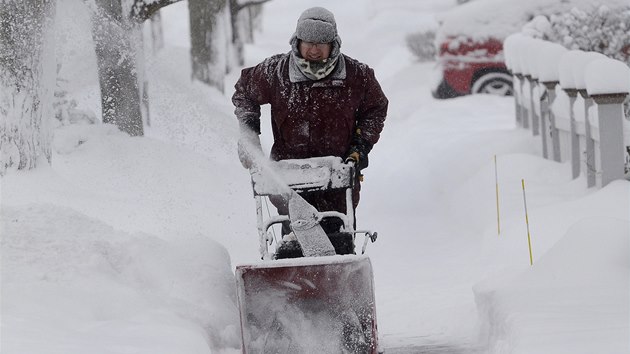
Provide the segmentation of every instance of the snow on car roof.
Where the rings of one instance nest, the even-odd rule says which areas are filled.
[[[597,8],[603,5],[611,7],[629,6],[628,0],[529,0],[477,0],[456,7],[449,11],[441,14],[438,18],[441,25],[436,38],[438,43],[449,37],[465,36],[478,41],[482,41],[492,37],[503,41],[510,34],[520,31],[523,25],[538,15],[549,15],[566,11],[575,7],[587,10]]]

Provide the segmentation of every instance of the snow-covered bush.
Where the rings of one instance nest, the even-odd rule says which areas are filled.
[[[522,33],[530,37],[548,40],[549,36],[552,31],[551,24],[546,16],[542,15],[537,15],[539,16],[534,17],[531,21],[527,23],[522,27],[521,32]]]
[[[423,62],[435,60],[436,52],[435,41],[436,33],[433,29],[409,34],[406,37],[406,41],[408,49],[412,52],[413,55],[419,59],[419,61]]]
[[[568,12],[550,16],[551,31],[549,33],[549,40],[559,43],[568,48],[600,52],[615,59],[630,63],[630,6],[622,8],[610,8],[606,6],[602,6],[591,12],[575,8]]]

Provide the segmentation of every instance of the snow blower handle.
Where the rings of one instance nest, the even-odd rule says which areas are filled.
[[[358,160],[358,152],[355,157],[355,153],[354,153],[352,154],[351,154],[345,158],[344,163],[345,163],[351,167],[354,168]]]
[[[357,176],[359,176],[360,181],[363,181],[362,176],[359,171],[357,167],[357,165],[358,161],[351,155],[347,157],[344,161],[344,163],[350,167],[351,171],[351,176],[352,176],[351,180],[351,184],[357,183],[356,182]]]
[[[364,244],[363,242],[362,250],[361,254],[365,254],[366,248],[367,248],[368,240],[371,240],[372,243],[376,242],[378,234],[377,232],[365,231],[356,231],[356,233],[365,233]]]

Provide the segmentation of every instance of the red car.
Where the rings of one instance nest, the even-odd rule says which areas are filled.
[[[450,98],[475,93],[488,93],[498,95],[512,95],[513,91],[511,74],[507,70],[503,60],[503,50],[502,41],[492,38],[482,42],[476,42],[469,38],[461,37],[448,37],[439,46],[438,58],[442,71],[442,79],[438,86],[433,90],[433,97],[438,98]]]

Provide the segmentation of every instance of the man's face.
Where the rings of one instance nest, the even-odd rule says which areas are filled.
[[[332,47],[330,43],[313,43],[304,41],[300,41],[299,48],[300,55],[305,59],[312,61],[322,61],[326,59],[330,56],[331,48]]]

